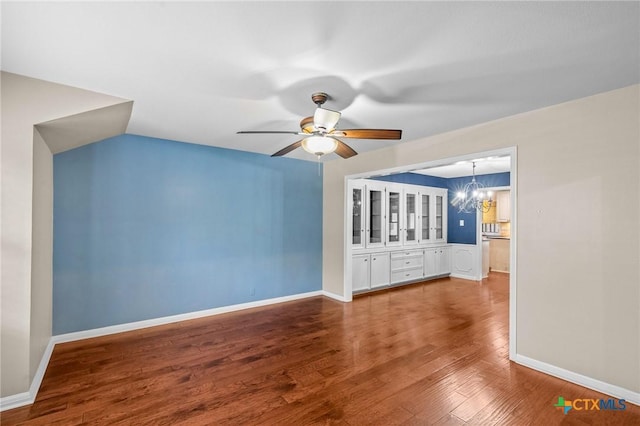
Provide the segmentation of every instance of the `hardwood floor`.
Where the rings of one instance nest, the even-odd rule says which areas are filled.
[[[481,283],[448,278],[357,297],[350,305],[319,297],[65,344],[56,346],[35,404],[1,413],[2,425],[86,424],[185,425],[224,424],[261,425],[342,424],[349,425],[502,424],[525,425],[581,424],[640,424],[640,408],[627,403],[625,411],[570,411],[565,415],[553,406],[561,395],[567,400],[610,397],[508,362],[508,274],[494,274]]]

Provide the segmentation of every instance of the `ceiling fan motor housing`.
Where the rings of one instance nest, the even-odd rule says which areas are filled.
[[[312,116],[311,116],[303,118],[300,122],[300,127],[302,131],[309,133],[313,133],[314,129],[314,117]]]

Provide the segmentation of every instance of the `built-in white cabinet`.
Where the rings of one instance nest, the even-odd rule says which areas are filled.
[[[363,254],[361,255],[354,255],[352,258],[352,289],[354,292],[366,290],[370,289],[370,268],[369,264],[370,256],[369,254]]]
[[[392,252],[391,255],[391,275],[390,280],[392,284],[424,278],[423,259],[423,250],[404,250],[406,251]]]
[[[511,211],[510,206],[510,191],[498,191],[496,195],[497,206],[496,219],[497,222],[510,222],[510,215]]]
[[[420,240],[425,242],[430,240],[430,215],[431,195],[428,193],[421,192],[419,197],[420,201]]]
[[[403,191],[404,198],[403,196],[404,216],[404,225],[403,230],[404,242],[404,246],[415,245],[419,242],[420,217],[418,213],[419,209],[418,198],[418,191],[407,188]]]
[[[357,254],[352,257],[352,291],[359,292],[386,286],[390,284],[390,252],[379,252],[381,253],[363,254]]]
[[[362,179],[349,182],[348,210],[351,214],[350,225],[350,240],[352,252],[352,288],[354,293],[448,274],[451,270],[450,249],[447,244],[447,189]]]
[[[390,252],[382,252],[380,253],[374,253],[370,255],[370,289],[387,286],[390,282]]]
[[[431,277],[449,274],[451,273],[451,246],[440,246],[438,247],[432,247],[424,249],[424,261],[425,277]]]
[[[401,215],[402,191],[402,185],[391,184],[386,187],[386,204],[387,208],[386,221],[386,246],[391,247],[396,246],[400,246],[403,244],[402,237],[402,231],[403,223]]]
[[[379,183],[367,183],[365,187],[366,189],[366,218],[365,222],[366,226],[365,245],[367,248],[382,247],[385,245],[385,206],[386,202],[385,191],[385,186]]]
[[[388,248],[434,244],[443,244],[447,242],[447,189],[367,180],[356,180],[350,184],[349,209],[351,213],[351,248],[356,249],[364,249]]]
[[[352,248],[364,248],[365,244],[365,199],[365,188],[364,184],[354,184],[351,189],[351,219],[352,223],[351,242]]]
[[[352,286],[353,292],[363,292],[382,287],[447,275],[451,273],[451,245],[433,247],[387,251],[368,254],[354,254],[352,260]]]
[[[431,237],[429,241],[435,243],[444,243],[447,239],[447,235],[446,231],[447,227],[447,190],[443,189],[435,189],[432,191],[433,203],[431,212],[432,216],[430,223],[432,227]]]
[[[440,249],[439,257],[437,260],[436,264],[438,267],[438,275],[446,275],[451,273],[451,246],[442,246]]]

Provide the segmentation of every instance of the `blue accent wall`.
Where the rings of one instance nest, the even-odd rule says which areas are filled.
[[[452,243],[467,244],[476,244],[476,213],[459,213],[457,208],[452,206],[451,202],[455,196],[457,191],[461,190],[466,183],[470,182],[472,176],[467,177],[451,178],[447,180],[448,190],[448,242]],[[476,180],[488,187],[499,187],[510,186],[510,172],[482,175],[477,175]],[[464,219],[464,227],[459,226],[459,221]]]
[[[322,176],[317,163],[131,135],[124,135],[54,155],[54,206],[53,335],[72,332],[319,290],[322,285]]]

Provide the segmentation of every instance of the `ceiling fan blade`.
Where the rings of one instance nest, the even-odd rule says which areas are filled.
[[[367,139],[382,139],[397,140],[401,139],[402,130],[381,129],[352,129],[342,130],[342,129],[335,132],[337,136],[348,138]]]
[[[286,147],[271,155],[273,157],[286,155],[288,153],[300,147],[302,143],[302,139]]]
[[[335,151],[334,152],[338,155],[345,159],[347,159],[353,156],[357,155],[357,152],[349,146],[343,142],[335,138],[332,138],[337,141],[338,145]]]
[[[303,133],[295,131],[263,131],[257,130],[259,131],[238,131],[237,134],[294,134],[298,135],[303,134]]]

